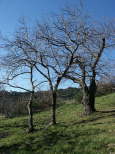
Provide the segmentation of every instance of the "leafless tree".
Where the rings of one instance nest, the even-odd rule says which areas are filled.
[[[60,29],[58,29],[57,33],[56,30],[59,26],[57,25],[53,28],[46,24],[39,24],[37,25],[35,30],[31,29],[31,33],[28,28],[24,23],[23,25],[20,29],[16,34],[15,40],[11,43],[10,41],[10,45],[12,46],[13,50],[17,50],[22,53],[24,52],[21,56],[21,65],[25,59],[27,63],[31,63],[32,65],[38,73],[42,75],[42,76],[49,84],[52,96],[52,123],[56,125],[56,113],[57,95],[57,91],[60,84],[63,79],[71,67],[73,63],[74,59],[76,59],[76,54],[82,43],[82,41],[86,41],[84,40],[86,39],[79,36],[78,40],[76,40],[76,42],[70,40],[68,37],[66,41],[66,37],[67,33],[64,37],[64,39],[62,38],[55,38],[53,37],[57,35],[62,33],[60,33]],[[17,59],[20,59],[20,55],[17,55]],[[15,62],[14,60],[14,64],[20,65],[20,64]],[[79,33],[80,28],[79,26],[79,30],[76,32]],[[72,45],[75,43],[75,46]],[[55,35],[55,31],[56,33],[56,35]],[[22,57],[24,54],[23,58]]]
[[[60,40],[54,40],[53,37],[53,30],[52,27],[46,27],[49,25],[45,24],[41,25],[37,25],[36,30],[32,30],[32,34],[29,30],[27,26],[23,23],[22,26],[19,31],[16,32],[16,35],[13,41],[10,41],[6,40],[7,44],[6,43],[6,47],[12,49],[13,51],[13,55],[9,56],[9,60],[11,56],[12,61],[11,59],[9,65],[11,66],[11,70],[15,70],[15,73],[18,69],[18,75],[17,73],[12,77],[14,77],[27,73],[29,73],[25,71],[28,64],[34,68],[38,73],[42,75],[42,76],[49,84],[52,96],[52,123],[56,125],[56,112],[57,92],[58,88],[62,80],[65,76],[69,70],[73,62],[76,57],[76,53],[82,43],[82,39],[79,38],[76,42],[76,46],[69,46],[70,42],[67,42],[67,44],[65,44],[66,40]],[[51,32],[52,30],[52,39],[48,38],[49,39],[46,39],[49,32],[50,31]],[[19,73],[19,71],[18,66],[20,69],[23,65],[24,69],[24,72]],[[56,41],[60,41],[58,43],[56,46]],[[64,47],[68,49],[69,50],[65,50]],[[19,86],[16,87],[19,88]],[[66,39],[66,35],[65,38]]]
[[[114,38],[115,34],[114,27],[114,22],[110,22],[106,24],[102,24],[94,23],[89,17],[82,13],[82,10],[78,9],[70,8],[67,8],[63,9],[62,14],[58,15],[54,18],[53,17],[53,22],[49,23],[42,24],[38,24],[38,29],[37,38],[46,41],[48,45],[50,45],[54,46],[59,49],[59,48],[64,51],[63,55],[62,57],[67,55],[68,53],[68,57],[71,57],[71,53],[75,52],[74,53],[72,61],[72,66],[65,75],[65,77],[70,79],[78,83],[82,86],[83,92],[83,99],[82,103],[84,104],[86,114],[89,114],[96,111],[95,106],[96,83],[96,78],[101,71],[98,71],[103,69],[103,64],[101,63],[100,62],[103,56],[103,52],[107,49],[114,46],[115,45]]]
[[[95,97],[97,89],[96,81],[100,76],[101,75],[108,74],[107,64],[104,58],[104,54],[108,48],[109,51],[109,48],[115,48],[114,33],[113,29],[110,29],[109,26],[112,23],[108,23],[108,26],[104,24],[102,25],[103,24],[96,26],[90,27],[88,35],[90,35],[89,36],[86,42],[83,44],[82,49],[79,54],[79,61],[77,58],[76,61],[74,64],[76,63],[77,67],[79,64],[80,72],[79,74],[77,69],[77,72],[75,66],[74,69],[67,77],[71,79],[75,82],[79,82],[83,90],[83,98],[82,102],[84,106],[86,115],[87,114],[91,114],[91,113],[96,111],[95,106]],[[109,63],[108,66],[110,66]],[[78,79],[79,76],[79,81]]]
[[[53,103],[52,107],[53,111],[53,124],[57,123],[56,122],[56,118],[55,114],[56,110],[56,106],[57,90],[59,85],[63,78],[65,78],[73,65],[77,58],[79,62],[79,56],[78,54],[83,43],[86,41],[87,37],[86,33],[88,33],[85,23],[82,23],[81,20],[80,12],[76,12],[79,14],[75,14],[74,10],[70,15],[70,11],[69,13],[68,10],[64,10],[64,14],[62,16],[58,16],[54,19],[52,23],[49,23],[37,24],[36,33],[36,38],[37,40],[42,42],[43,44],[41,52],[39,61],[38,63],[43,67],[42,72],[35,64],[36,69],[48,80],[52,94],[52,99]]]
[[[56,49],[51,46],[52,45],[48,46],[47,50],[45,47],[45,51],[40,54],[40,58],[38,62],[35,66],[36,70],[43,75],[44,78],[48,81],[52,97],[52,123],[55,124],[56,124],[56,113],[57,97],[57,91],[59,86],[65,75],[68,71],[72,64],[74,52],[73,52],[69,58],[63,56],[63,52],[61,53],[60,49]],[[63,60],[63,64],[62,66],[62,62]]]
[[[28,35],[27,28],[24,24],[24,27],[19,31],[17,31],[15,35],[13,40],[5,39],[4,40],[4,48],[8,51],[6,55],[3,57],[2,64],[3,67],[6,72],[4,79],[4,80],[1,81],[2,84],[5,84],[11,87],[23,90],[30,93],[30,96],[28,100],[28,104],[27,106],[29,118],[28,119],[28,132],[33,132],[34,128],[33,123],[33,115],[32,106],[34,98],[34,94],[37,87],[38,88],[40,84],[44,83],[42,82],[36,82],[39,80],[35,80],[35,68],[34,66],[36,62],[33,58],[35,57],[32,54],[33,49],[32,48],[32,43],[30,47],[29,45],[30,45],[28,41],[27,43],[27,39],[29,42],[29,37]],[[21,80],[21,79],[24,75],[30,81],[30,85],[26,88],[23,86],[21,86],[21,81],[18,82],[20,83],[14,84],[13,81],[17,78]]]
[[[38,27],[37,38],[43,40],[41,41],[45,41],[48,45],[52,46],[57,49],[58,47],[59,52],[63,51],[63,54],[60,56],[66,58],[66,60],[68,60],[72,58],[71,65],[67,71],[63,76],[63,77],[71,79],[80,84],[81,84],[81,78],[80,80],[81,75],[80,72],[81,72],[80,68],[82,67],[83,59],[81,55],[83,46],[88,40],[90,36],[89,35],[91,27],[89,24],[87,24],[88,17],[83,14],[82,14],[81,10],[77,9],[65,8],[64,10],[63,8],[62,14],[58,15],[54,18],[53,17],[53,22],[49,23],[42,24],[38,24]],[[62,62],[60,66],[64,66],[64,64],[58,57],[57,60],[58,62]],[[60,55],[60,53],[57,54]],[[74,76],[75,73],[75,78]]]

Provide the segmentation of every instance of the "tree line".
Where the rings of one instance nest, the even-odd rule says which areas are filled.
[[[29,93],[28,108],[29,121],[28,122],[29,132],[32,132],[34,128],[33,121],[33,115],[32,106],[34,98],[35,93],[38,89],[44,85],[48,85],[48,89],[49,89],[51,93],[52,109],[52,124],[56,124],[57,120],[56,119],[57,93],[60,85],[64,82],[70,80],[74,82],[77,86],[79,85],[82,90],[82,103],[84,107],[84,111],[86,115],[93,114],[91,113],[96,112],[95,103],[95,98],[97,89],[97,85],[102,76],[108,75],[114,67],[112,67],[113,63],[108,63],[105,59],[105,53],[108,53],[115,48],[115,25],[113,20],[109,21],[97,22],[85,14],[83,10],[79,8],[72,8],[66,7],[60,11],[60,13],[55,15],[51,18],[43,22],[36,22],[35,26],[29,27],[27,23],[23,19],[20,23],[18,30],[13,34],[12,38],[2,38],[2,50],[3,48],[8,52],[1,57],[1,70],[4,70],[4,76],[1,80],[1,84],[7,85],[11,87],[20,89],[24,90]],[[14,80],[16,83],[16,78],[20,79],[24,77],[29,80],[29,84],[28,88],[22,86],[21,82],[14,84]]]

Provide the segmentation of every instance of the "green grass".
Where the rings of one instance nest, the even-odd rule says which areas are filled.
[[[51,112],[49,111],[44,112],[36,114],[34,116],[35,132],[30,134],[26,133],[27,127],[27,117],[8,119],[3,118],[5,117],[0,117],[0,154],[106,154],[115,153],[115,94],[111,94],[106,96],[96,98],[96,107],[99,112],[94,113],[90,116],[86,116],[82,115],[83,109],[82,105],[78,105],[74,103],[68,102],[64,105],[59,107],[57,111],[57,120],[58,122],[56,126],[52,126],[48,125],[51,121]]]

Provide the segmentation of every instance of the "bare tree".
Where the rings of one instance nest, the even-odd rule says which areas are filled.
[[[40,65],[43,67],[42,72],[35,64],[36,69],[48,80],[52,94],[52,99],[53,103],[52,107],[53,113],[52,120],[53,118],[53,124],[57,123],[56,122],[56,106],[57,90],[62,80],[62,79],[66,77],[70,69],[74,63],[77,58],[78,60],[79,55],[78,54],[82,45],[86,40],[88,31],[85,26],[85,23],[82,23],[81,20],[80,12],[76,12],[79,14],[75,14],[74,10],[70,15],[70,12],[67,11],[69,10],[64,10],[65,15],[64,13],[62,16],[57,16],[57,18],[53,19],[53,23],[49,23],[37,24],[36,34],[36,38],[37,40],[42,42],[43,45],[41,50],[39,62],[38,60],[39,67]]]
[[[71,42],[73,41],[67,42],[66,37],[67,33],[62,39],[58,38],[54,38],[54,35],[56,31],[57,25],[53,28],[46,24],[40,24],[36,26],[36,30],[31,29],[31,33],[27,26],[23,23],[21,28],[20,29],[16,34],[14,41],[10,41],[8,47],[8,48],[12,49],[15,53],[16,54],[13,53],[11,64],[11,67],[13,62],[15,67],[13,70],[17,70],[17,69],[19,65],[19,69],[23,64],[25,69],[27,64],[31,64],[38,73],[38,75],[41,74],[44,80],[48,81],[52,96],[52,123],[56,125],[56,113],[57,95],[57,91],[60,84],[62,80],[65,76],[71,67],[73,63],[74,59],[76,59],[76,54],[81,45],[83,40],[85,39],[81,38],[78,38],[75,43],[75,46],[73,46],[74,42],[71,46]],[[59,33],[60,35],[60,29],[58,29],[58,31],[56,35],[57,37]],[[15,61],[16,57],[18,60],[18,62]],[[13,58],[14,54],[16,56]],[[14,75],[17,76],[17,75],[18,74]],[[79,29],[80,31],[80,26]],[[25,64],[26,61],[26,66]],[[23,72],[26,73],[28,72]]]
[[[41,83],[44,83],[42,82],[38,82],[38,80],[35,80],[35,69],[34,64],[35,66],[36,61],[31,58],[35,58],[34,57],[32,53],[33,49],[31,48],[32,46],[33,45],[29,46],[30,44],[26,41],[28,40],[29,42],[28,30],[27,32],[27,28],[24,24],[24,26],[21,30],[17,31],[15,36],[13,40],[5,39],[4,40],[4,48],[7,49],[8,53],[3,57],[2,65],[4,69],[6,72],[4,80],[1,81],[2,84],[5,84],[9,86],[14,88],[23,90],[30,93],[30,96],[28,100],[28,104],[27,106],[29,118],[28,119],[28,132],[33,132],[34,128],[33,123],[33,115],[32,106],[34,98],[34,94],[37,87],[38,88]],[[21,86],[21,81],[18,82],[20,83],[14,84],[13,81],[17,78],[21,80],[21,79],[24,75],[30,81],[30,85],[26,88],[23,86]]]
[[[63,77],[71,79],[80,84],[83,83],[80,78],[82,75],[80,74],[82,69],[83,72],[83,57],[81,56],[84,44],[86,44],[90,36],[90,32],[92,27],[87,23],[89,19],[88,18],[87,16],[82,13],[80,9],[76,9],[66,8],[64,10],[63,8],[62,14],[58,15],[54,18],[53,17],[53,22],[49,24],[50,23],[42,24],[38,24],[38,27],[37,38],[45,41],[48,45],[52,45],[54,47],[59,49],[63,51],[63,53],[62,57],[66,57],[66,60],[71,59],[71,55],[72,57],[71,67],[68,70],[63,76]],[[63,66],[63,61],[61,65]],[[61,59],[57,60],[60,61],[60,60]],[[75,73],[75,78],[74,76]]]
[[[69,69],[67,74],[66,72],[65,77],[70,79],[78,83],[82,86],[83,92],[83,98],[82,102],[84,105],[86,114],[89,114],[96,111],[95,106],[96,83],[96,79],[99,74],[103,68],[103,64],[99,64],[103,56],[105,49],[109,48],[115,45],[114,38],[114,22],[110,22],[106,24],[105,23],[103,24],[93,23],[89,17],[85,15],[81,9],[68,8],[64,8],[66,9],[63,9],[62,14],[56,16],[50,24],[48,23],[42,25],[38,23],[38,29],[37,38],[39,38],[47,42],[47,44],[54,46],[59,49],[60,48],[64,51],[63,56],[68,54],[68,58],[70,56],[71,58],[71,54],[74,51],[71,70]]]
[[[85,41],[82,47],[82,51],[80,51],[79,55],[79,59],[78,61],[78,57],[74,63],[75,64],[76,62],[76,67],[74,67],[72,71],[67,75],[67,77],[75,82],[79,82],[83,90],[83,98],[82,102],[84,106],[86,115],[87,114],[91,114],[91,113],[96,111],[95,106],[95,97],[97,89],[96,80],[99,79],[99,76],[104,74],[108,74],[109,73],[107,68],[106,66],[107,64],[104,58],[104,53],[105,53],[107,49],[112,48],[115,46],[115,43],[113,37],[114,36],[113,29],[109,29],[109,24],[111,23],[108,23],[108,26],[104,24],[105,25],[101,25],[90,27],[88,35],[90,35],[89,36],[86,42]],[[80,72],[79,74],[77,69],[77,71],[76,72],[76,68],[79,64]],[[79,77],[79,81],[78,79]]]
[[[8,77],[11,77],[12,75],[12,80],[11,78],[7,78],[7,82],[6,80],[2,81],[0,81],[4,84],[14,88],[23,90],[27,92],[29,92],[30,96],[28,98],[27,108],[28,110],[28,117],[29,115],[28,120],[28,132],[33,132],[34,128],[33,123],[33,116],[32,105],[34,100],[34,96],[35,88],[33,78],[33,68],[34,67],[30,66],[30,72],[27,73],[30,75],[29,80],[30,78],[31,89],[27,88],[27,89],[21,86],[20,87],[20,83],[18,84],[9,83],[18,77],[22,78],[20,77],[23,77],[19,74],[17,74],[13,75],[14,72],[13,71],[11,76]],[[28,72],[23,72],[23,75],[26,73]]]
[[[50,44],[50,46],[46,49],[45,47],[45,51],[40,54],[40,58],[38,62],[38,63],[35,64],[35,67],[38,72],[43,75],[44,78],[48,81],[52,97],[52,124],[56,124],[56,114],[57,98],[57,91],[59,86],[65,75],[68,71],[70,68],[72,64],[75,51],[73,52],[69,58],[63,56],[63,52],[61,53],[62,52],[58,49],[53,48]],[[63,64],[62,66],[62,62],[63,60]]]

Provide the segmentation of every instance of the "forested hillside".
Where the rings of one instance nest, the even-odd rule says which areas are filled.
[[[18,92],[14,91],[14,92],[1,91],[0,94],[0,114],[10,118],[12,117],[16,117],[24,115],[27,115],[27,104],[29,100],[30,94],[26,92]],[[58,102],[57,106],[59,106],[63,104],[67,101],[71,101],[71,100],[75,102],[76,104],[80,104],[82,100],[82,90],[79,88],[74,88],[70,87],[66,89],[59,89],[58,92]],[[50,91],[40,91],[35,93],[35,96],[33,104],[33,113],[41,112],[42,111],[49,110],[51,107],[52,102],[51,99],[51,95]],[[100,87],[98,88],[96,96],[102,96],[111,93],[115,92],[115,85],[103,85],[103,87]]]
[[[26,92],[18,92],[14,91],[10,92],[6,91],[1,91],[0,94],[0,114],[1,114],[7,117],[14,117],[24,115],[28,114],[27,113],[27,104],[29,100],[30,96],[30,93]],[[33,112],[35,113],[39,111],[40,112],[46,110],[48,110],[51,106],[52,103],[51,98],[51,92],[49,91],[39,91],[35,93],[35,96],[33,104]],[[69,88],[65,89],[59,89],[58,92],[58,101],[59,99],[58,105],[61,105],[64,101],[74,99],[76,100],[76,103],[81,100],[82,94],[81,95],[81,90],[77,88]],[[78,96],[78,101],[77,99]]]

